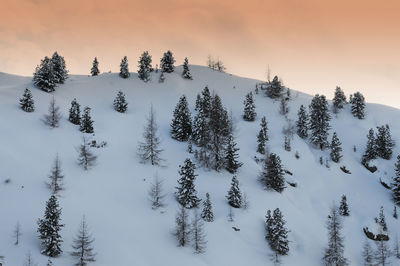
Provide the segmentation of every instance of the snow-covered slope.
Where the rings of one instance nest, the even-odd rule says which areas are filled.
[[[283,265],[319,265],[327,242],[326,219],[333,201],[338,203],[342,194],[347,195],[351,216],[344,219],[345,253],[353,265],[362,265],[361,251],[364,238],[362,227],[371,225],[378,214],[380,206],[384,206],[390,235],[400,234],[400,222],[392,217],[393,204],[390,193],[379,182],[379,177],[388,180],[393,176],[395,159],[400,150],[400,145],[395,146],[393,160],[376,160],[379,170],[373,175],[359,163],[366,141],[368,129],[388,123],[395,141],[399,144],[400,126],[398,122],[400,110],[376,104],[367,104],[365,120],[358,120],[352,116],[348,106],[331,120],[332,131],[336,131],[343,144],[343,157],[340,164],[330,163],[330,169],[319,164],[320,156],[329,157],[329,151],[319,151],[296,135],[292,143],[292,152],[283,150],[282,128],[286,123],[284,117],[278,113],[279,104],[261,94],[256,95],[257,118],[256,122],[246,122],[241,118],[245,93],[254,90],[257,81],[214,71],[204,67],[190,66],[195,80],[183,80],[180,75],[182,68],[177,66],[175,73],[166,75],[165,83],[158,83],[158,74],[152,74],[153,81],[144,84],[134,73],[129,79],[122,79],[116,74],[105,73],[95,77],[73,75],[51,95],[33,87],[30,77],[21,77],[0,73],[0,255],[6,256],[5,265],[23,265],[26,253],[30,252],[37,265],[45,265],[48,258],[40,254],[40,244],[37,234],[37,219],[42,217],[50,192],[45,184],[56,154],[60,156],[67,189],[61,193],[62,221],[65,225],[62,231],[64,253],[53,261],[55,266],[73,265],[74,259],[69,255],[73,238],[84,213],[96,239],[94,243],[98,266],[157,265],[272,265],[269,256],[271,252],[265,239],[264,219],[267,209],[281,208],[290,230],[290,254],[282,259]],[[209,191],[215,212],[215,222],[205,224],[208,244],[206,254],[196,255],[190,247],[179,248],[172,234],[178,205],[173,195],[178,177],[178,166],[188,157],[187,144],[171,140],[169,132],[173,109],[181,95],[185,93],[193,111],[196,95],[206,86],[220,95],[225,106],[232,111],[236,124],[236,136],[243,165],[238,174],[242,191],[248,195],[251,207],[247,210],[235,210],[235,222],[227,222],[228,206],[225,198],[233,176],[228,173],[197,169],[196,188],[202,199]],[[262,166],[254,161],[260,120],[263,115],[267,117],[270,139],[268,148],[280,156],[285,167],[295,174],[287,179],[298,183],[296,188],[288,186],[282,194],[265,191],[257,180]],[[81,142],[81,132],[67,120],[70,103],[75,97],[82,106],[91,106],[96,140],[108,142],[107,147],[95,150],[98,156],[97,165],[87,173],[77,165],[77,147]],[[163,156],[166,160],[163,167],[140,164],[136,154],[137,143],[142,139],[143,126],[151,104],[155,109],[164,151]],[[147,194],[151,180],[156,173],[165,180],[167,206],[161,211],[151,209]],[[59,128],[51,129],[41,121],[53,94],[63,114]],[[31,88],[36,106],[35,113],[25,113],[19,108],[18,101],[26,87]],[[294,121],[300,104],[308,106],[312,97],[293,90],[289,116]],[[126,94],[129,105],[127,114],[122,114],[113,110],[112,103],[119,89]],[[23,234],[18,247],[13,244],[12,232],[17,221],[21,224]],[[347,175],[338,168],[344,164],[353,174]],[[239,233],[231,229],[232,225],[241,228]],[[300,153],[300,159],[295,158],[295,151]],[[3,182],[8,178],[12,181],[7,184]],[[357,152],[352,151],[355,144]]]

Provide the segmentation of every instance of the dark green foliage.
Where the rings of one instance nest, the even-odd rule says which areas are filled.
[[[63,56],[60,56],[57,52],[53,52],[55,53],[52,56],[51,61],[53,65],[53,70],[55,78],[55,83],[63,84],[68,77],[68,72],[66,68],[66,64]]]
[[[342,195],[342,196],[339,208],[339,214],[343,216],[349,216],[350,214],[349,207],[348,209],[347,199],[345,195]]]
[[[100,73],[100,71],[98,67],[99,63],[97,59],[97,57],[95,57],[93,61],[92,67],[90,72],[92,76],[98,76]]]
[[[309,107],[310,111],[309,130],[311,131],[310,140],[312,144],[318,146],[322,150],[329,146],[327,139],[329,132],[330,127],[329,122],[331,118],[328,111],[328,103],[324,95],[318,95],[318,94],[314,96]]]
[[[238,168],[242,167],[242,163],[238,161],[239,156],[238,152],[240,148],[236,148],[236,144],[235,142],[232,134],[230,134],[227,141],[228,141],[225,158],[225,167],[227,171],[233,174],[237,172]]]
[[[83,113],[81,120],[80,129],[81,132],[90,134],[94,133],[93,122],[90,115],[91,108],[89,107],[85,107]]]
[[[214,215],[212,209],[212,205],[210,200],[210,196],[209,193],[206,193],[206,199],[203,203],[203,209],[201,215],[204,221],[209,222],[213,222],[214,220]]]
[[[173,138],[179,141],[187,141],[191,135],[192,133],[192,129],[191,114],[189,109],[187,100],[185,95],[184,95],[182,96],[181,96],[177,105],[175,108],[173,115],[173,119],[171,125],[171,132],[172,138]]]
[[[362,160],[363,165],[371,160],[378,158],[377,157],[376,142],[374,130],[371,128],[367,136],[367,140],[366,149],[363,155]]]
[[[337,85],[335,92],[333,100],[333,111],[334,113],[338,113],[339,109],[343,109],[344,105],[348,102],[346,102],[346,97],[342,89],[338,86]]]
[[[330,157],[333,162],[337,163],[339,162],[341,157],[342,157],[341,152],[342,152],[341,143],[335,131],[332,136],[332,140],[330,146],[331,151],[330,153]]]
[[[183,67],[182,77],[185,79],[189,79],[192,80],[193,78],[190,72],[189,65],[187,57],[185,57]]]
[[[120,66],[120,71],[119,76],[125,79],[129,77],[130,76],[129,69],[128,60],[126,56],[125,55],[121,61]]]
[[[195,188],[194,182],[197,175],[195,173],[195,165],[190,159],[186,159],[183,166],[180,166],[179,175],[182,177],[178,181],[179,186],[175,188],[177,188],[177,198],[179,203],[186,208],[190,209],[197,207],[200,201],[197,196],[197,192]]]
[[[150,79],[150,74],[153,70],[152,65],[152,59],[151,55],[149,55],[148,51],[144,51],[146,52],[143,52],[138,62],[139,63],[138,68],[138,74],[139,78],[145,82],[149,81]]]
[[[35,110],[34,101],[31,92],[28,88],[26,88],[22,97],[19,101],[20,103],[21,109],[26,112],[32,112]]]
[[[260,123],[261,128],[258,135],[257,136],[257,144],[258,142],[257,148],[257,152],[263,154],[267,153],[266,152],[266,143],[268,140],[268,130],[267,123],[265,115],[261,120],[261,125]]]
[[[128,104],[125,98],[125,94],[121,91],[118,91],[116,98],[114,99],[113,106],[116,111],[121,113],[125,113],[127,110]]]
[[[308,128],[309,118],[304,106],[302,104],[298,112],[298,119],[296,122],[297,129],[297,133],[299,137],[304,139],[308,137]]]
[[[384,126],[377,127],[378,131],[376,135],[376,142],[375,140],[376,146],[376,151],[378,156],[382,158],[387,160],[391,159],[393,151],[394,143],[391,136],[390,131],[389,125],[387,124]]]
[[[161,57],[160,67],[162,71],[162,72],[171,73],[173,72],[175,67],[174,66],[175,60],[171,51],[169,50],[165,53],[164,54],[162,58]]]
[[[365,99],[363,95],[359,92],[356,92],[350,99],[351,107],[351,111],[354,117],[356,117],[359,119],[363,119],[365,116]]]
[[[279,208],[276,208],[271,216],[271,210],[268,210],[266,216],[266,239],[270,247],[275,254],[274,262],[279,262],[278,256],[287,255],[289,252],[289,247],[288,234],[289,232],[285,225],[286,223],[281,212]]]
[[[55,88],[57,84],[55,73],[53,69],[54,67],[52,62],[50,58],[46,56],[36,68],[33,77],[33,84],[37,87],[47,92],[51,92],[55,91]]]
[[[274,190],[280,193],[284,191],[285,185],[284,172],[282,168],[281,161],[278,155],[271,153],[268,158],[268,160],[265,160],[264,167],[260,180],[264,185],[266,189],[270,190]]]
[[[268,85],[266,89],[266,93],[268,97],[275,99],[281,97],[281,96],[283,92],[283,87],[281,83],[281,82],[277,76],[275,76],[271,82],[268,82]]]
[[[381,227],[382,230],[386,232],[387,232],[388,228],[387,227],[386,221],[384,213],[384,209],[382,205],[380,208],[379,216],[378,221],[378,222]]]
[[[76,125],[80,125],[81,121],[80,106],[76,99],[74,99],[71,103],[71,107],[69,111],[69,118],[68,118],[70,122]]]
[[[235,208],[241,208],[242,206],[242,194],[240,191],[238,178],[237,180],[236,176],[233,176],[230,189],[228,192],[227,198],[229,205]]]
[[[244,108],[243,119],[246,121],[254,121],[256,117],[255,105],[253,96],[252,92],[248,92],[250,93],[246,94],[246,97],[244,101]]]
[[[393,177],[393,181],[391,185],[392,192],[392,196],[394,201],[396,205],[400,206],[400,155],[397,156],[397,161],[395,165],[395,177]]]

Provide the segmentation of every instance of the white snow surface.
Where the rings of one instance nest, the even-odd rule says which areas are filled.
[[[284,117],[279,114],[279,101],[270,100],[261,92],[255,96],[257,118],[255,122],[247,122],[242,119],[243,101],[248,91],[254,91],[257,81],[211,70],[205,67],[191,65],[192,81],[181,78],[182,66],[177,67],[173,73],[167,75],[164,83],[158,83],[158,74],[152,73],[152,81],[144,84],[134,72],[129,79],[121,79],[117,73],[104,73],[96,77],[73,75],[51,95],[32,86],[31,78],[0,73],[0,254],[5,256],[4,265],[24,265],[26,253],[31,252],[34,262],[44,266],[48,258],[40,253],[40,242],[37,231],[37,219],[43,217],[46,202],[52,194],[45,185],[56,154],[61,159],[65,188],[59,199],[62,212],[63,255],[52,260],[55,266],[73,265],[76,259],[70,256],[72,240],[84,214],[95,238],[94,247],[97,254],[97,261],[88,265],[108,266],[211,265],[273,265],[270,259],[271,251],[265,239],[265,214],[268,209],[280,208],[289,228],[290,254],[282,258],[282,265],[320,265],[327,242],[326,222],[330,207],[335,201],[338,206],[342,193],[347,195],[351,216],[344,218],[345,254],[351,265],[362,265],[362,247],[365,237],[362,229],[365,225],[374,228],[373,218],[378,216],[380,206],[384,206],[389,232],[393,239],[400,233],[400,221],[392,218],[393,206],[390,192],[379,183],[379,177],[389,183],[394,173],[395,160],[400,151],[399,125],[400,110],[376,104],[366,104],[366,119],[360,120],[352,117],[349,105],[336,116],[332,114],[330,140],[332,132],[336,131],[342,143],[343,157],[338,165],[330,161],[330,169],[319,163],[319,157],[329,158],[329,150],[320,151],[296,135],[292,141],[292,152],[284,151],[282,128],[286,123]],[[233,176],[225,171],[219,172],[198,168],[195,184],[200,197],[205,200],[205,193],[209,191],[216,221],[204,224],[208,242],[205,254],[194,254],[191,247],[178,247],[172,232],[178,207],[174,194],[178,177],[178,167],[187,158],[194,158],[187,151],[187,143],[173,140],[170,136],[170,126],[173,110],[182,94],[186,95],[193,113],[196,96],[207,84],[212,92],[218,93],[228,110],[232,111],[236,126],[235,136],[240,150],[240,161],[244,163],[237,174],[242,192],[246,193],[250,202],[249,210],[234,209],[235,222],[227,222],[228,207],[226,196]],[[269,131],[269,150],[280,155],[284,167],[293,172],[293,176],[286,175],[287,179],[298,184],[296,188],[288,186],[282,194],[265,190],[257,180],[263,166],[254,160],[261,117],[266,115]],[[81,142],[82,132],[67,120],[70,103],[75,97],[82,107],[91,106],[95,132],[94,140],[107,142],[107,147],[94,150],[98,156],[97,164],[90,171],[84,171],[77,163],[78,154],[76,148]],[[392,160],[374,160],[379,170],[373,175],[360,164],[369,128],[386,124],[390,125],[393,138],[396,143]],[[140,163],[136,152],[151,104],[154,108],[162,142],[164,165],[160,167]],[[166,208],[152,211],[147,192],[153,177],[156,173],[165,180]],[[51,129],[41,121],[53,96],[60,107],[63,117],[58,128]],[[289,103],[289,118],[295,121],[300,104],[308,106],[313,96],[292,90],[292,99]],[[34,97],[36,109],[33,113],[22,112],[18,104],[25,88],[30,88]],[[129,104],[127,113],[121,114],[113,109],[112,103],[119,89],[125,93]],[[19,246],[14,245],[13,230],[18,220],[21,224],[22,234]],[[352,174],[345,174],[338,168],[345,164]],[[232,226],[240,228],[239,232],[233,231]],[[294,158],[297,150],[301,159]],[[11,179],[7,185],[4,179]],[[400,264],[393,260],[394,265]]]

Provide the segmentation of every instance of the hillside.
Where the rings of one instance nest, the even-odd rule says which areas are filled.
[[[332,114],[331,132],[336,131],[342,143],[343,157],[338,165],[330,161],[330,169],[319,163],[320,156],[329,158],[329,150],[320,151],[296,135],[292,141],[292,152],[284,151],[282,129],[286,124],[285,118],[279,114],[279,102],[269,99],[262,93],[255,95],[257,116],[255,123],[242,120],[244,96],[260,81],[243,78],[197,66],[191,66],[193,81],[181,78],[182,67],[177,67],[174,73],[168,74],[164,83],[158,83],[158,74],[152,74],[152,81],[145,83],[134,73],[126,80],[113,73],[104,73],[97,77],[73,75],[53,93],[49,94],[34,87],[30,78],[0,73],[0,254],[5,256],[5,265],[23,265],[26,253],[30,252],[37,265],[45,265],[48,258],[40,254],[40,242],[37,235],[37,219],[42,217],[50,192],[45,185],[56,153],[61,160],[66,188],[61,194],[62,221],[65,225],[62,231],[64,254],[52,261],[55,266],[71,266],[75,259],[70,256],[71,243],[84,214],[95,238],[94,246],[97,254],[96,266],[157,265],[214,265],[273,265],[269,258],[271,251],[265,239],[265,214],[268,209],[280,208],[289,227],[290,253],[282,259],[283,265],[321,265],[321,259],[328,240],[325,226],[330,207],[334,201],[338,204],[342,195],[346,194],[351,214],[344,219],[345,253],[351,265],[362,265],[362,247],[365,237],[362,227],[374,228],[374,218],[378,215],[380,206],[384,207],[390,236],[400,235],[400,221],[392,218],[393,204],[390,192],[380,184],[379,177],[389,183],[394,173],[394,165],[400,150],[400,127],[398,120],[400,110],[376,104],[366,104],[366,119],[360,120],[353,117],[347,105],[337,116]],[[179,248],[171,232],[175,225],[175,216],[178,206],[174,196],[178,176],[178,167],[187,158],[194,158],[187,151],[187,143],[173,140],[170,136],[170,125],[173,111],[181,95],[185,94],[193,112],[196,96],[206,86],[221,97],[223,104],[232,112],[236,127],[235,134],[243,164],[237,175],[243,192],[247,194],[251,205],[248,210],[235,210],[235,222],[227,222],[228,206],[225,197],[230,186],[232,175],[225,171],[217,172],[200,168],[196,170],[198,176],[195,182],[198,195],[204,200],[206,191],[210,193],[216,221],[204,224],[208,242],[206,254],[194,254],[191,247]],[[294,174],[286,179],[298,183],[297,187],[288,186],[282,194],[264,190],[258,179],[263,165],[255,163],[256,137],[260,127],[260,118],[266,115],[269,131],[269,150],[280,155],[284,167]],[[95,149],[98,160],[94,168],[85,172],[77,163],[77,150],[83,134],[67,120],[71,102],[75,97],[83,107],[91,106],[95,132],[94,140],[107,142],[107,147]],[[390,124],[392,136],[396,143],[391,160],[378,159],[373,162],[379,170],[372,174],[359,163],[364,151],[368,129],[385,124]],[[140,163],[136,152],[151,104],[154,108],[162,142],[164,164],[161,168]],[[161,210],[152,211],[147,194],[152,178],[156,174],[165,179],[166,207]],[[63,117],[58,128],[51,129],[41,121],[53,95],[60,107]],[[289,103],[289,118],[295,121],[300,104],[308,106],[313,96],[292,90],[292,99]],[[26,113],[19,108],[18,101],[26,87],[31,89],[36,107],[35,113]],[[125,92],[129,104],[127,113],[121,114],[113,109],[112,104],[118,90]],[[19,246],[15,246],[12,233],[17,221],[21,224],[22,234]],[[339,169],[344,164],[351,172],[350,176]],[[239,232],[232,230],[232,225],[241,228]],[[294,158],[297,150],[301,158]],[[400,262],[393,260],[393,266]]]

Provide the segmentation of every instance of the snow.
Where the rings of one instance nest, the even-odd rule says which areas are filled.
[[[70,256],[72,242],[82,217],[86,216],[89,227],[95,238],[94,247],[98,255],[94,265],[102,266],[117,265],[255,265],[272,265],[270,258],[271,251],[265,239],[264,221],[267,209],[280,208],[287,222],[290,242],[290,254],[282,258],[283,265],[320,265],[327,239],[326,221],[330,206],[335,201],[338,207],[342,194],[346,194],[351,216],[344,218],[345,254],[352,265],[362,265],[361,249],[365,236],[362,230],[364,226],[374,227],[373,218],[378,216],[380,206],[384,206],[389,232],[393,239],[400,233],[399,221],[392,217],[393,205],[390,192],[379,183],[379,177],[389,183],[394,173],[395,158],[400,151],[400,125],[398,121],[400,110],[376,104],[366,104],[366,119],[360,120],[353,117],[348,106],[337,115],[332,114],[330,139],[334,130],[342,143],[343,157],[338,165],[330,161],[330,169],[319,164],[320,155],[328,159],[329,150],[320,151],[295,135],[291,143],[292,151],[288,152],[283,149],[282,127],[286,124],[284,117],[279,114],[279,103],[264,96],[262,92],[255,96],[257,117],[255,122],[242,121],[244,95],[255,89],[256,80],[243,78],[197,66],[190,65],[193,80],[182,79],[182,66],[167,75],[164,83],[157,82],[159,74],[152,73],[152,81],[145,83],[134,73],[127,79],[121,79],[117,73],[103,73],[96,77],[72,75],[50,95],[32,86],[31,78],[0,73],[0,254],[5,256],[4,265],[23,265],[26,253],[31,252],[34,261],[40,265],[46,265],[47,257],[41,255],[37,230],[37,219],[43,216],[45,205],[51,194],[45,184],[57,153],[61,161],[66,190],[61,193],[62,221],[65,225],[61,232],[64,240],[62,256],[52,260],[54,265],[61,266],[74,264],[74,258]],[[171,233],[175,225],[175,217],[178,207],[174,194],[177,184],[179,167],[187,157],[193,158],[187,151],[187,144],[173,140],[170,136],[170,125],[173,111],[181,95],[185,94],[193,112],[196,96],[206,85],[221,96],[224,105],[233,113],[236,124],[236,135],[242,166],[237,174],[242,193],[246,193],[250,202],[249,210],[234,209],[235,222],[227,222],[229,207],[226,197],[233,176],[226,171],[218,172],[197,168],[196,189],[204,201],[206,192],[210,193],[215,221],[204,225],[208,243],[205,255],[194,254],[191,247],[180,248]],[[298,184],[296,188],[289,186],[281,194],[264,190],[257,179],[263,166],[254,161],[257,145],[256,138],[263,114],[267,117],[269,132],[268,149],[280,156],[284,167],[295,174],[286,178]],[[108,146],[94,150],[99,159],[93,169],[85,172],[77,163],[78,154],[75,148],[81,144],[80,128],[67,121],[70,104],[74,97],[84,107],[89,105],[94,122],[95,138],[98,142],[106,141]],[[373,175],[360,164],[368,130],[387,123],[390,125],[393,138],[396,143],[392,159],[388,161],[380,159],[374,161],[379,170]],[[139,163],[136,152],[151,104],[154,108],[162,142],[164,165],[159,167]],[[152,210],[147,195],[153,176],[165,179],[166,207],[160,210]],[[59,128],[51,129],[41,121],[54,94],[63,115]],[[289,118],[295,121],[301,103],[308,107],[312,96],[292,90],[292,99],[289,103]],[[36,108],[34,113],[25,113],[18,107],[19,99],[26,87],[31,88]],[[127,113],[118,113],[113,108],[113,101],[119,90],[124,92],[129,103]],[[13,244],[12,232],[18,220],[21,225],[22,235],[18,247]],[[352,174],[345,174],[338,168],[345,164]],[[232,226],[240,228],[239,232],[233,231]],[[294,158],[297,150],[301,159]],[[8,178],[12,181],[7,184],[3,181]],[[357,152],[353,152],[353,145],[357,146]]]

